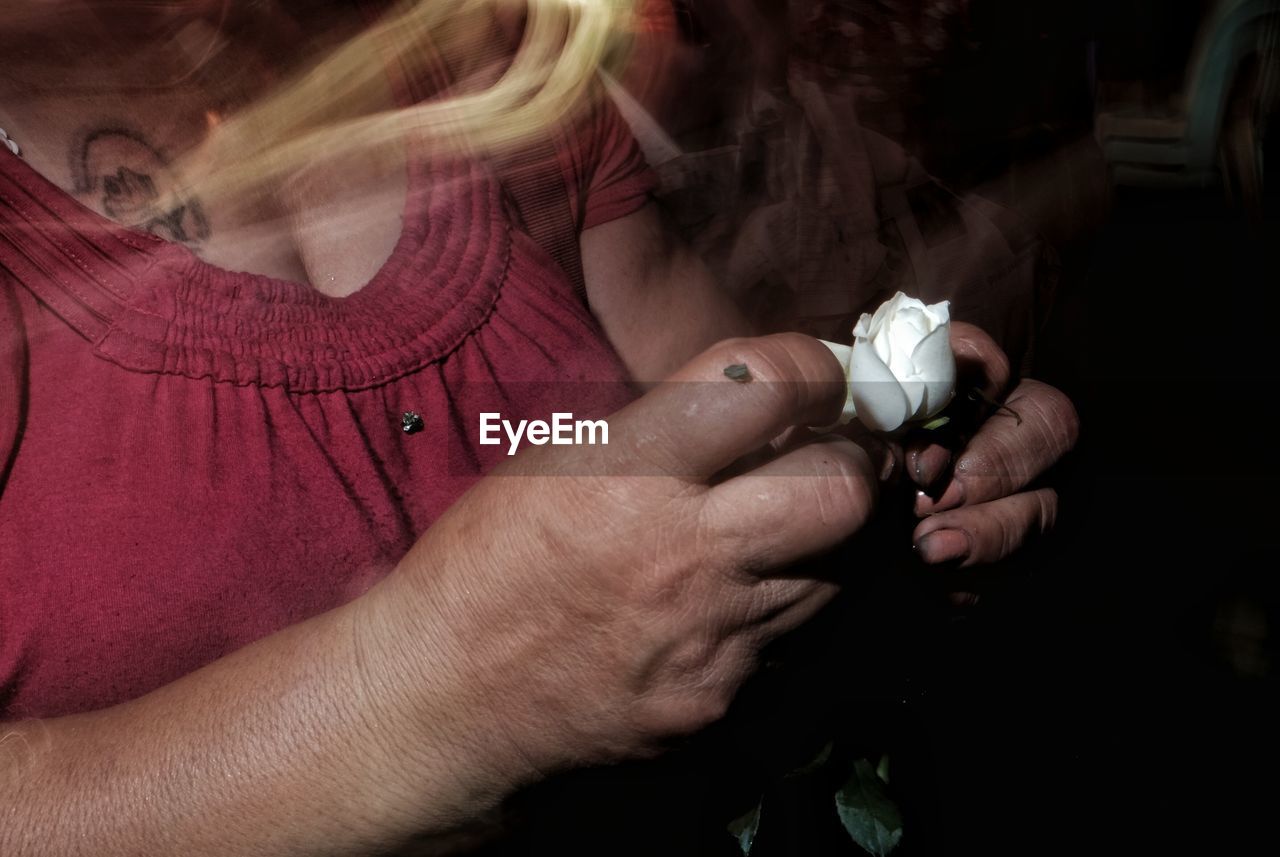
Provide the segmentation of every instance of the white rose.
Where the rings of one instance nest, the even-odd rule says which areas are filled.
[[[840,424],[845,424],[855,417],[870,429],[889,432],[912,420],[923,420],[935,415],[949,403],[954,391],[956,371],[954,356],[950,345],[949,302],[927,305],[900,292],[871,314],[863,314],[853,330],[854,340],[852,347],[823,341],[844,367],[849,386]]]

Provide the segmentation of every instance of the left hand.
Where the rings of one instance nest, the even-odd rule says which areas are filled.
[[[951,339],[957,362],[957,398],[961,411],[974,388],[982,394],[974,397],[999,404],[974,428],[959,424],[960,441],[954,450],[930,437],[908,441],[905,456],[906,472],[921,490],[914,506],[921,519],[912,536],[921,559],[929,564],[956,563],[963,567],[995,562],[1008,556],[1029,539],[1052,529],[1058,513],[1058,495],[1054,488],[1038,485],[1035,481],[1073,448],[1079,436],[1079,419],[1070,399],[1054,387],[1031,379],[1020,380],[1010,393],[1009,361],[993,340],[978,327],[953,321]]]

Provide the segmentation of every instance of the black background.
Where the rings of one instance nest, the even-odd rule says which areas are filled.
[[[1034,375],[1066,389],[1083,417],[1082,443],[1057,478],[1064,510],[1055,536],[1008,566],[968,581],[921,567],[897,569],[848,594],[823,623],[778,648],[783,667],[756,679],[725,726],[663,761],[581,774],[544,786],[512,805],[523,826],[515,852],[543,854],[582,848],[624,854],[737,854],[721,822],[748,808],[765,788],[765,806],[755,855],[853,854],[819,785],[768,786],[769,775],[801,763],[834,731],[846,753],[891,756],[891,791],[906,815],[901,857],[938,854],[1280,854],[1280,834],[1272,820],[1280,801],[1280,652],[1267,626],[1280,627],[1280,588],[1276,574],[1280,377],[1280,221],[1250,222],[1218,187],[1191,191],[1116,190],[1108,209],[1061,246],[1062,284]],[[914,151],[931,171],[956,189],[975,187],[1091,133],[1096,79],[1138,82],[1154,104],[1178,90],[1205,2],[1022,3],[1011,0],[975,0],[970,6],[971,45],[925,87],[912,115]],[[982,592],[978,606],[958,612],[944,602],[945,583],[963,582]],[[853,565],[868,554],[863,544],[844,558]]]

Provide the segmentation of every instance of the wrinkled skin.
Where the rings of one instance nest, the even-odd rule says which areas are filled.
[[[1006,406],[993,412],[977,427],[961,427],[972,435],[955,449],[916,436],[907,451],[908,475],[922,490],[916,501],[915,512],[923,518],[913,534],[923,559],[929,563],[956,562],[965,567],[998,561],[1015,551],[1030,537],[1052,529],[1058,513],[1058,494],[1054,488],[1037,485],[1036,480],[1075,446],[1080,432],[1079,418],[1070,400],[1057,388],[1029,378],[1011,384],[1008,360],[990,338],[972,325],[954,323],[952,337],[959,372],[958,393],[976,388],[984,399]]]
[[[865,446],[836,435],[817,436],[801,426],[830,423],[844,392],[840,367],[823,346],[806,336],[787,335],[721,342],[612,419],[609,447],[530,450],[483,481],[426,535],[391,586],[405,591],[393,601],[449,616],[447,631],[432,638],[449,652],[425,662],[467,662],[473,687],[468,709],[496,711],[537,775],[570,764],[553,747],[577,747],[574,762],[597,762],[651,752],[671,738],[717,721],[753,667],[761,646],[807,620],[835,594],[840,581],[807,579],[794,563],[833,548],[863,527],[873,512],[880,480],[901,473],[902,451],[862,436]],[[916,538],[925,561],[939,561],[930,534],[959,533],[969,547],[966,564],[995,561],[1053,522],[1057,500],[1051,489],[1024,490],[1026,484],[1069,449],[1077,433],[1074,411],[1062,394],[1044,384],[1023,381],[1009,399],[1023,419],[989,418],[958,455],[956,471],[937,503],[921,500]],[[993,397],[1008,383],[1007,362],[984,333],[960,323],[952,336],[967,377],[984,376]],[[912,446],[906,456],[908,475],[918,483],[937,482],[938,447]],[[749,365],[752,383],[734,383],[723,376],[725,365]]]

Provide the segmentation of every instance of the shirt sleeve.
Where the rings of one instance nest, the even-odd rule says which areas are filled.
[[[21,436],[23,416],[27,395],[27,341],[17,291],[17,282],[10,282],[4,272],[0,270],[0,494],[3,494],[17,444]]]
[[[640,148],[623,119],[606,95],[600,90],[598,101],[586,115],[573,125],[562,148],[561,162],[579,230],[586,230],[633,213],[645,204],[656,184],[656,176],[645,160]]]

